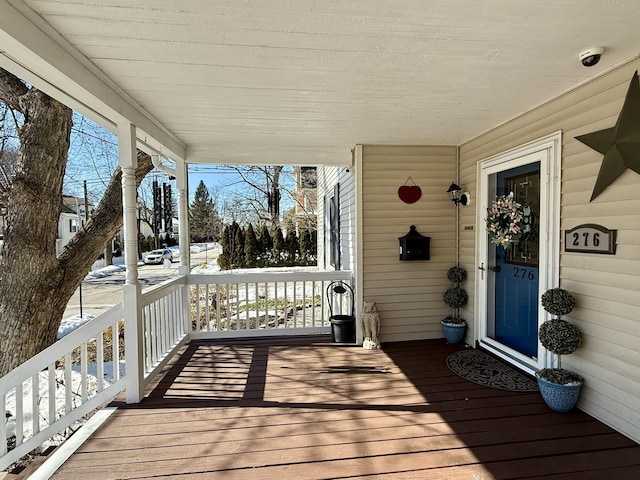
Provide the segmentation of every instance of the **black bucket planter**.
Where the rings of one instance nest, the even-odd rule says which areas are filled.
[[[355,344],[356,340],[355,311],[354,313],[354,294],[353,290],[349,284],[343,281],[332,281],[327,288],[327,302],[329,310],[329,316],[331,327],[332,342],[339,343]]]
[[[351,315],[335,315],[330,317],[332,340],[332,342],[339,343],[355,343],[355,317]]]

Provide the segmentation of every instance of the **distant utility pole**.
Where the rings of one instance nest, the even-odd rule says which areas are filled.
[[[87,182],[85,179],[83,183],[84,197],[84,207],[85,213],[84,211],[85,222],[85,226],[89,219],[88,202],[88,195]]]

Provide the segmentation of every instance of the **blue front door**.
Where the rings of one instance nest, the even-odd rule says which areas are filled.
[[[531,164],[500,172],[496,176],[496,195],[506,195],[512,192],[515,198],[523,207],[528,231],[518,244],[506,249],[496,246],[495,255],[495,265],[491,267],[494,279],[494,309],[495,317],[493,327],[490,331],[490,336],[500,343],[528,357],[536,358],[538,349],[537,332],[538,323],[539,269],[539,230],[537,221],[540,210],[540,163]]]

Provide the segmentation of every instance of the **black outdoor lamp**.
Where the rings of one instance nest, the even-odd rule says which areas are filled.
[[[447,191],[449,197],[455,204],[457,206],[460,204],[464,206],[469,205],[471,201],[469,192],[462,192],[462,188],[453,182],[450,186]]]

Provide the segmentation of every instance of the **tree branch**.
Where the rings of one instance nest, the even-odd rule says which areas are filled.
[[[0,98],[10,109],[20,111],[18,112],[25,113],[20,101],[23,96],[29,92],[29,89],[24,82],[14,75],[5,70],[0,67]]]
[[[77,268],[90,270],[92,264],[107,244],[121,228],[123,223],[122,202],[122,188],[121,184],[122,174],[119,166],[112,176],[101,200],[85,227],[78,232],[65,247],[58,259],[62,268],[73,270]],[[137,187],[142,180],[153,168],[151,157],[146,153],[138,151],[138,164],[135,174]]]

